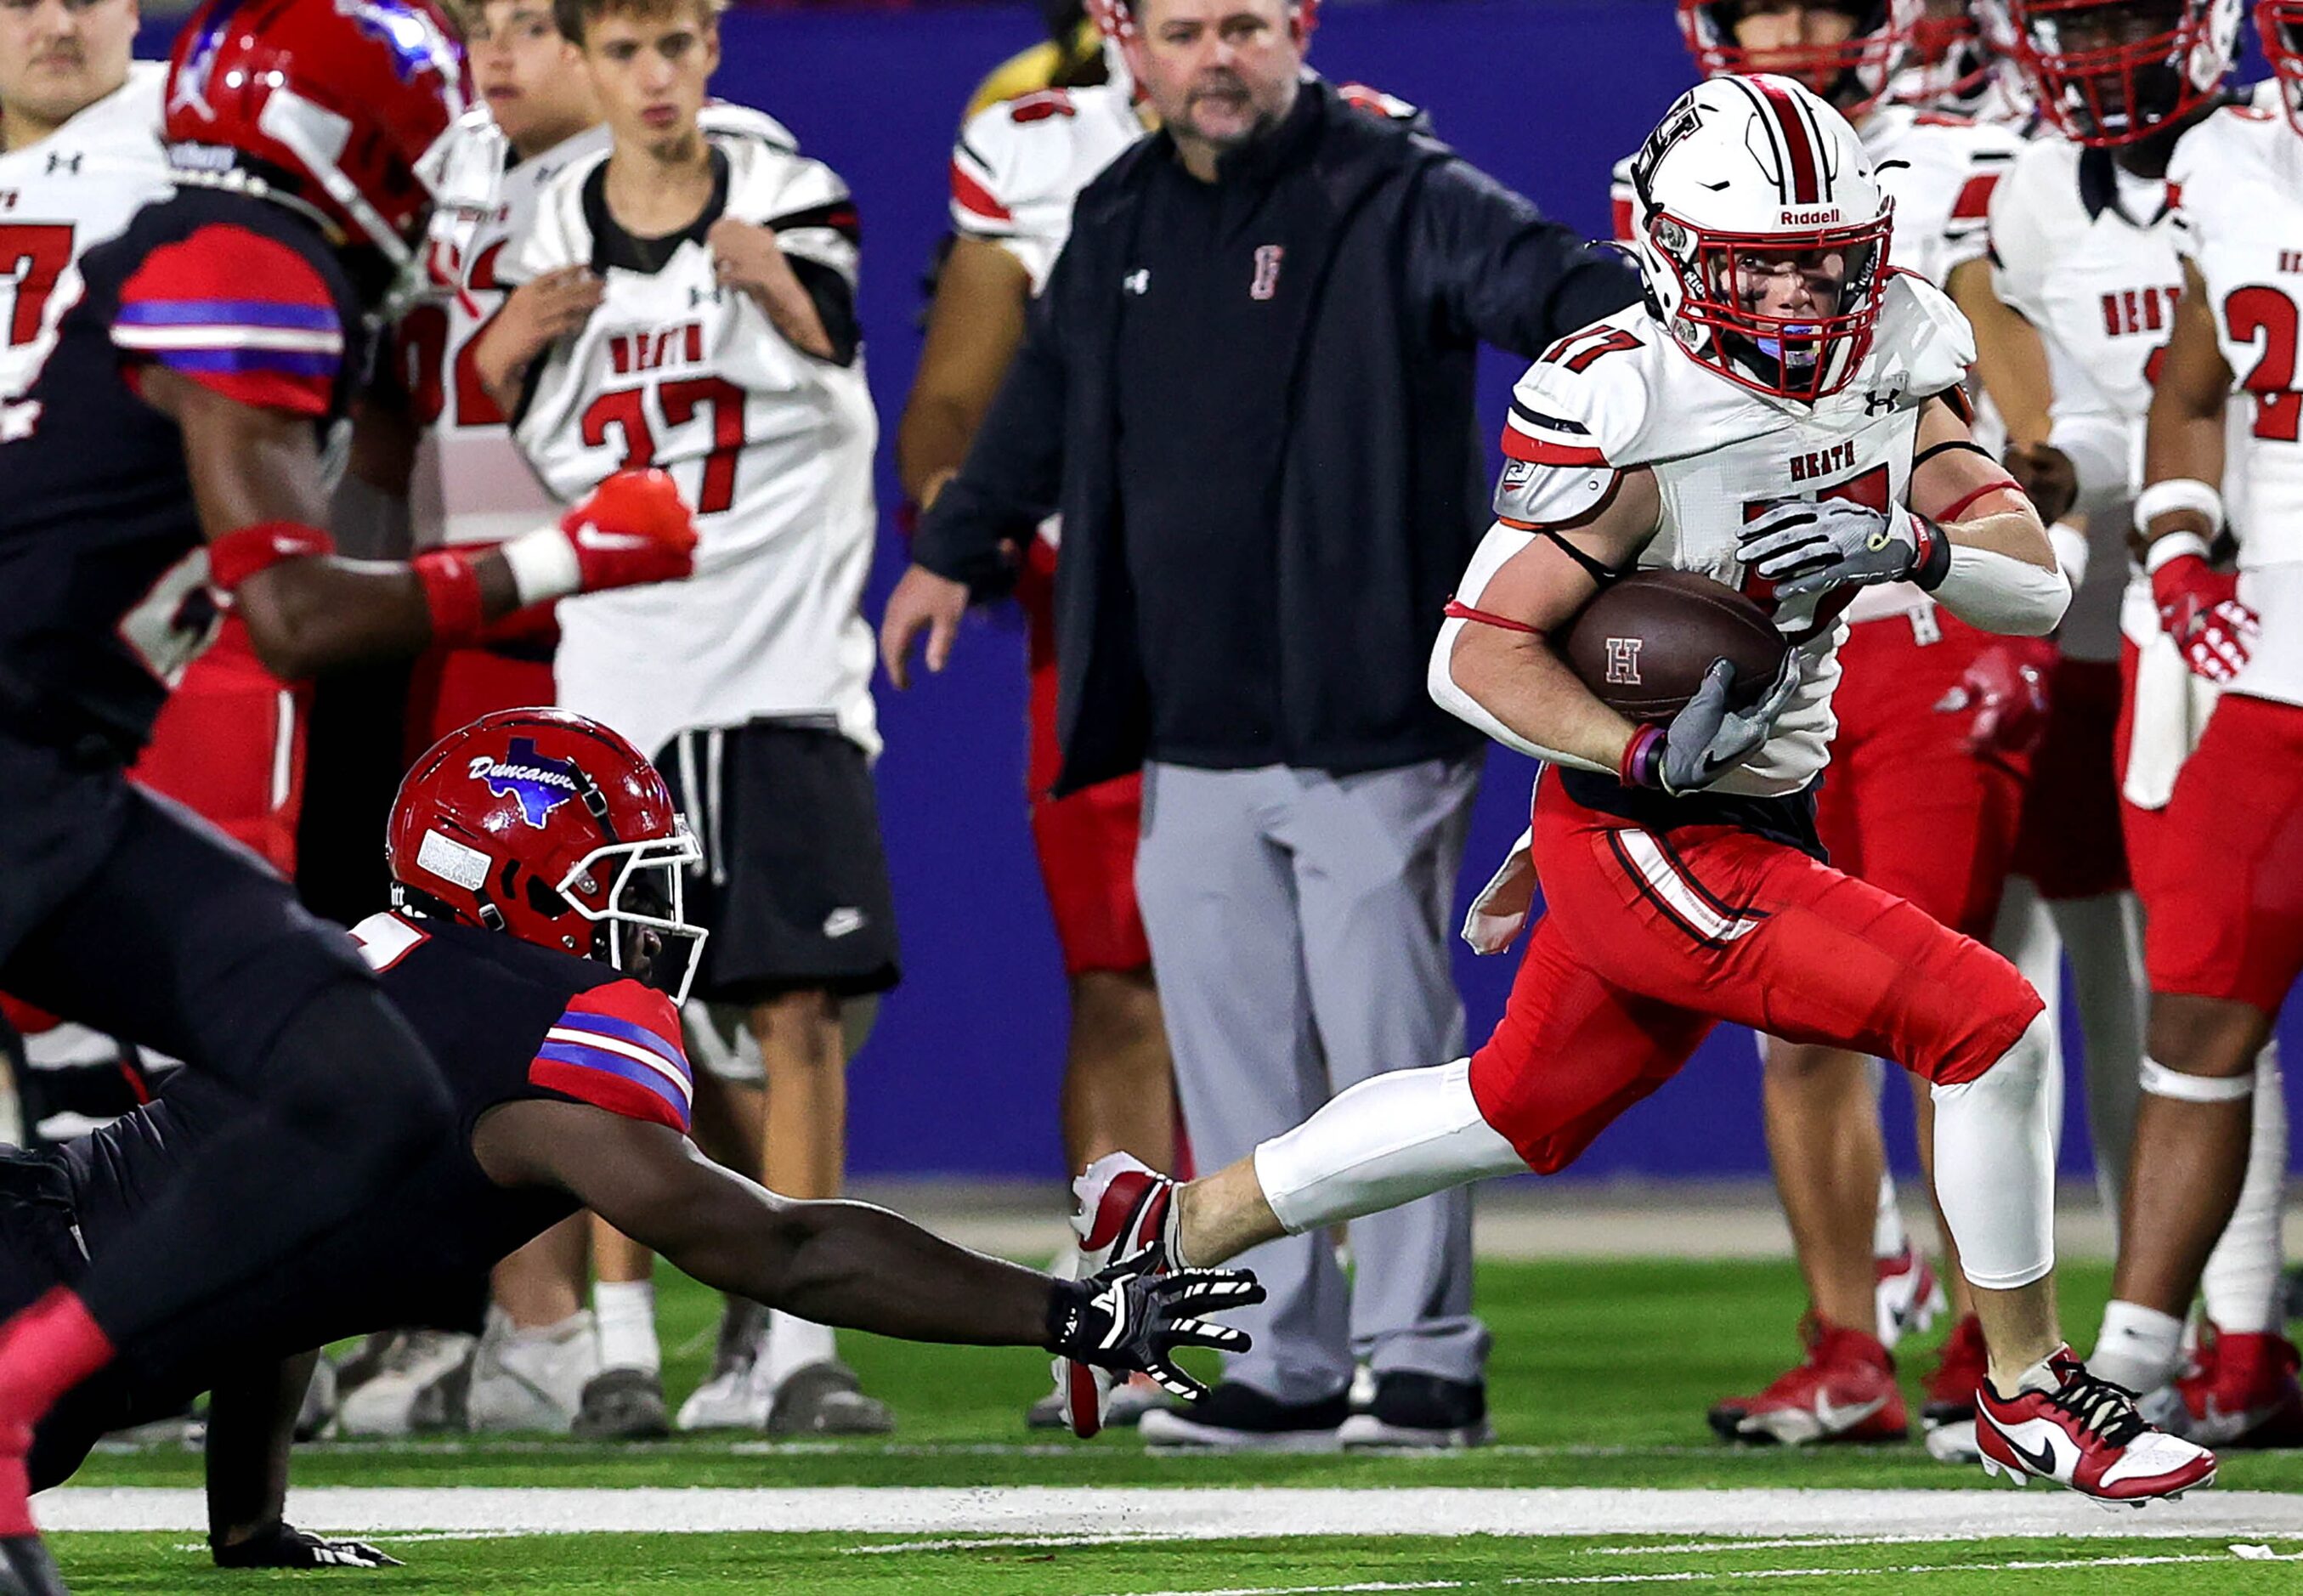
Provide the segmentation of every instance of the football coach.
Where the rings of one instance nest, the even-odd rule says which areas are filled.
[[[1429,702],[1424,675],[1446,600],[1488,523],[1473,367],[1482,341],[1525,357],[1636,296],[1632,271],[1411,126],[1360,112],[1303,66],[1313,0],[1134,0],[1121,47],[1161,127],[1118,157],[1077,198],[1072,233],[964,467],[926,512],[882,625],[882,655],[899,687],[918,634],[941,670],[968,602],[1004,595],[1035,524],[1061,512],[1056,602],[1062,793],[1143,768],[1146,775],[1136,884],[1169,1029],[1184,1116],[1200,1167],[1220,1168],[1371,1074],[1462,1055],[1464,1022],[1447,939],[1481,739]],[[1245,1448],[1468,1444],[1485,1438],[1485,1329],[1471,1312],[1470,1204],[1461,1192],[1353,1223],[1354,1286],[1321,1235],[1273,1241],[1249,1256],[1270,1300],[1241,1319],[1256,1343],[1194,1411],[1147,1414],[1147,1440]],[[1375,1371],[1373,1412],[1349,1415],[1354,1354]]]

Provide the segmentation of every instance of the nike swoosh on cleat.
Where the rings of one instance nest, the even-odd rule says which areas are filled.
[[[1838,1408],[1826,1398],[1819,1396],[1813,1411],[1826,1435],[1841,1433],[1863,1423],[1884,1408],[1886,1398],[1882,1398]]]
[[[1990,1419],[1994,1429],[2009,1448],[2029,1471],[2039,1477],[2051,1479],[2054,1478],[2055,1460],[2053,1448],[2043,1445],[2036,1454],[2028,1449],[1995,1419]]]

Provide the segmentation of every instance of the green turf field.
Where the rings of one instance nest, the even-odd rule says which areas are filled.
[[[890,1441],[781,1444],[722,1436],[619,1448],[524,1438],[322,1445],[298,1453],[299,1487],[775,1487],[849,1505],[840,1533],[490,1534],[494,1526],[443,1514],[391,1521],[489,1537],[392,1541],[411,1567],[387,1575],[308,1576],[408,1592],[513,1588],[539,1595],[625,1590],[1108,1593],[1518,1589],[1763,1583],[1808,1591],[2303,1592],[2303,1566],[2235,1555],[2237,1542],[2303,1556],[2303,1516],[2258,1534],[2241,1518],[2195,1536],[2164,1509],[2113,1516],[2037,1486],[2020,1494],[1908,1447],[1793,1452],[1720,1446],[1702,1423],[1711,1400],[1761,1385],[1793,1356],[1799,1288],[1788,1264],[1658,1262],[1484,1263],[1479,1301],[1497,1340],[1490,1390],[1498,1445],[1478,1452],[1428,1457],[1205,1457],[1148,1453],[1126,1431],[1083,1445],[1024,1430],[1022,1408],[1044,1388],[1044,1361],[1027,1353],[917,1347],[848,1335],[842,1346],[870,1389],[894,1405],[902,1427]],[[1253,1526],[1192,1523],[1195,1504],[1219,1499],[1157,1494],[1170,1516],[1146,1529],[1129,1515],[1003,1536],[993,1524],[906,1535],[896,1507],[925,1497],[997,1508],[1007,1487],[1320,1487],[1365,1490],[1370,1506],[1430,1501],[1441,1525],[1457,1501],[1479,1501],[1507,1533],[1338,1535],[1326,1520],[1291,1534],[1295,1505],[1321,1494],[1280,1495]],[[1689,1495],[1627,1500],[1734,1507],[1717,1490],[1776,1487],[1767,1511],[1793,1516],[1651,1539],[1540,1535],[1554,1499],[1454,1493],[1400,1498],[1402,1488],[1662,1488]],[[179,1533],[60,1534],[57,1550],[84,1591],[267,1589],[285,1577],[215,1575]],[[702,1375],[717,1306],[692,1285],[666,1281],[662,1296],[668,1381],[674,1402]],[[200,1459],[173,1446],[94,1457],[75,1486],[197,1486]],[[1842,1490],[1976,1491],[1963,1501],[1924,1497],[1933,1528],[1885,1538]],[[2230,1457],[2211,1501],[2232,1491],[2303,1491],[2303,1456]],[[2085,1346],[2107,1286],[2104,1269],[2077,1267],[2066,1272],[2066,1320]],[[1903,1358],[1916,1414],[1916,1382],[1940,1330]],[[871,1497],[824,1487],[961,1487]],[[1079,1535],[1134,1533],[1127,1543],[1079,1544]]]

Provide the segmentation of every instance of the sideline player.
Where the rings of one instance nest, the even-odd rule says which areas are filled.
[[[325,436],[344,415],[369,308],[405,259],[430,198],[413,165],[460,106],[460,62],[421,0],[216,0],[186,24],[167,82],[166,131],[178,186],[78,263],[76,292],[51,296],[37,376],[0,410],[0,587],[12,594],[0,629],[0,987],[66,1018],[91,1017],[228,1084],[246,1105],[103,1262],[0,1326],[0,1591],[63,1589],[31,1522],[21,1451],[38,1419],[122,1345],[239,1284],[359,1206],[413,1159],[448,1110],[437,1069],[341,935],[304,915],[283,882],[122,777],[178,673],[210,638],[222,603],[245,619],[258,657],[284,679],[474,633],[491,618],[576,589],[682,577],[692,563],[693,528],[668,482],[623,477],[565,520],[477,559],[438,551],[409,564],[341,562],[322,528]],[[294,1170],[249,1153],[252,1142],[282,1132],[304,1138],[317,1156]]]
[[[1991,937],[2020,812],[2029,690],[2022,666],[2040,645],[1997,638],[1968,625],[1917,587],[1895,585],[1863,590],[1848,608],[1835,775],[1818,798],[1818,828],[1835,864],[1975,938]],[[1771,1162],[1813,1308],[1801,1325],[1806,1358],[1760,1392],[1717,1403],[1708,1418],[1732,1439],[1789,1442],[1894,1440],[1908,1432],[1906,1408],[1888,1349],[1903,1333],[1926,1330],[1943,1305],[1942,1286],[1903,1231],[1878,1129],[1876,1063],[1837,1050],[1767,1038],[1761,1095]],[[1895,207],[1891,263],[1939,288],[1973,316],[1989,300],[1986,210],[1990,191],[2022,145],[2015,134],[1890,102],[1921,13],[1917,0],[1682,0],[1678,13],[1690,50],[1707,74],[1762,70],[1794,77],[1847,116]],[[1964,1402],[1978,1383],[1981,1343],[1965,1320],[1928,1381],[1928,1407]],[[1634,211],[1626,172],[1619,167],[1615,195],[1619,234]],[[1920,1092],[1914,1100],[1924,1159],[1929,1099]],[[1996,383],[1987,350],[1978,368]]]
[[[1650,300],[1561,340],[1516,388],[1495,526],[1472,564],[1431,659],[1434,697],[1548,768],[1538,782],[1531,837],[1473,910],[1475,944],[1496,951],[1518,931],[1540,874],[1544,900],[1501,1026],[1471,1059],[1372,1077],[1227,1170],[1182,1187],[1115,1154],[1082,1179],[1076,1227],[1105,1242],[1085,1262],[1132,1253],[1155,1264],[1216,1258],[1491,1174],[1563,1169],[1624,1109],[1664,1084],[1718,1021],[1897,1060],[1931,1086],[1941,1196],[1990,1347],[1977,1398],[1987,1468],[2053,1479],[2102,1500],[2146,1501],[2209,1483],[2213,1455],[2145,1424],[2130,1395],[2092,1375],[2059,1341],[2053,1298],[2054,1089],[2039,999],[2004,958],[1880,889],[1818,861],[1813,791],[1829,755],[1842,609],[1858,587],[1910,581],[1989,629],[2040,636],[2061,619],[2070,593],[2029,502],[1969,437],[1961,391],[1972,348],[1965,322],[1936,290],[1885,266],[1890,205],[1845,119],[1792,79],[1731,76],[1703,83],[1676,102],[1633,163],[1636,251]],[[1609,580],[1632,567],[1697,570],[1767,603],[1793,646],[1756,705],[1731,711],[1725,662],[1669,724],[1632,727],[1574,680],[1547,642]]]
[[[2181,1325],[2211,1253],[2244,1208],[2252,1139],[2279,1135],[2274,1113],[2264,1111],[2262,1050],[2303,960],[2303,840],[2297,829],[2303,776],[2303,551],[2295,533],[2303,453],[2298,444],[2297,300],[2283,284],[2303,240],[2295,173],[2303,167],[2303,6],[2279,0],[2257,10],[2262,45],[2279,84],[2279,110],[2225,106],[2186,131],[2166,166],[2182,282],[2148,415],[2144,489],[2133,505],[2161,626],[2194,673],[2222,690],[2137,863],[2147,867],[2145,948],[2151,998],[2141,1094],[2105,1342],[2139,1385],[2155,1385],[2177,1371]],[[2239,1427],[2292,1413],[2223,1412],[2218,1401],[2201,1416],[2206,1424]],[[2237,576],[2210,565],[2210,543],[2229,530],[2238,540]],[[2295,1365],[2290,1347],[2264,1374],[2289,1390]],[[2244,432],[2225,426],[2234,388],[2248,395]],[[2229,481],[2243,507],[2227,528],[2220,484]],[[2146,731],[2138,718],[2130,757],[2130,786]],[[2277,1228],[2276,1203],[2247,1222]],[[2138,666],[2138,716],[2148,700]]]
[[[790,1201],[704,1159],[687,1138],[692,1079],[672,997],[686,984],[699,930],[681,916],[681,873],[699,854],[660,775],[621,738],[576,715],[535,709],[494,714],[451,735],[419,760],[393,806],[388,849],[397,908],[363,921],[351,933],[383,989],[441,1064],[451,1102],[406,1173],[357,1213],[162,1334],[124,1341],[114,1364],[48,1415],[33,1442],[32,1481],[39,1488],[67,1479],[99,1434],[259,1364],[392,1322],[468,1324],[498,1258],[586,1207],[709,1285],[830,1323],[917,1340],[1041,1347],[1116,1371],[1148,1370],[1181,1396],[1197,1389],[1170,1361],[1179,1346],[1238,1349],[1247,1338],[1198,1316],[1253,1303],[1261,1293],[1244,1272],[1065,1281],[955,1246],[882,1209],[855,1203]],[[0,1307],[21,1305],[79,1268],[83,1251],[98,1267],[159,1190],[242,1110],[224,1086],[192,1076],[112,1127],[41,1156],[0,1161]],[[240,1506],[218,1516],[218,1561],[242,1566],[249,1548],[305,1540],[281,1522],[292,1399],[282,1410]],[[308,1144],[274,1131],[249,1148],[269,1164],[302,1170]]]
[[[2191,701],[2214,690],[2187,672],[2179,646],[2163,633],[2150,584],[2126,553],[2146,415],[2184,283],[2165,175],[2178,140],[2220,106],[2237,40],[2210,0],[2171,9],[2121,0],[2080,0],[2075,4],[2013,6],[2012,48],[2058,136],[2034,141],[1993,198],[1995,287],[2043,338],[2053,368],[2053,426],[2015,466],[2020,475],[2051,474],[2069,482],[2086,534],[2057,542],[2079,580],[2052,681],[2050,718],[2026,813],[2024,855],[2071,955],[2087,1040],[2088,1114],[2107,1208],[2116,1214],[2125,1188],[2142,1070],[2141,930],[2127,885],[2129,859],[2147,913],[2164,877],[2155,863],[2176,773],[2191,747]],[[2175,1384],[2181,1404],[2154,1407],[2196,1439],[2217,1445],[2292,1444],[2303,1439],[2303,1394],[2294,1382],[2295,1350],[2282,1333],[2280,1217],[2286,1165],[2285,1105],[2274,1048],[2267,1044],[2256,1067],[2257,1126],[2238,1211],[2210,1256],[2200,1282],[2210,1331]],[[2156,1309],[2122,1301],[2110,1308],[2090,1366],[2118,1383],[2155,1391],[2167,1376],[2166,1338],[2177,1331]]]
[[[859,612],[876,529],[871,474],[876,428],[855,308],[858,219],[844,182],[774,136],[704,124],[707,83],[720,59],[713,0],[562,0],[560,30],[579,46],[610,134],[606,146],[561,169],[538,197],[533,224],[498,272],[564,309],[556,331],[498,323],[479,342],[474,359],[536,472],[560,498],[577,499],[620,466],[661,464],[693,495],[701,538],[698,577],[678,592],[561,605],[557,702],[600,719],[651,752],[697,818],[708,861],[698,872],[699,916],[716,933],[697,986],[706,1002],[741,1009],[765,1068],[763,1169],[780,1188],[808,1198],[837,1195],[844,1171],[847,1053],[841,1005],[884,992],[898,979],[896,930],[869,766],[880,746],[870,689],[871,634]],[[827,1329],[780,1315],[718,1422],[782,1431],[870,1433],[892,1426],[885,1406],[862,1392]]]
[[[1105,38],[1106,83],[1039,90],[991,106],[969,120],[952,152],[949,178],[954,241],[940,269],[922,354],[896,440],[898,476],[910,500],[924,511],[958,469],[1020,342],[1028,302],[1040,290],[1068,236],[1073,200],[1087,182],[1148,131],[1146,119],[1113,38],[1118,25],[1111,3],[1089,7]],[[1023,553],[1015,595],[1026,621],[1029,681],[1027,791],[1033,840],[1068,981],[1069,1020],[1059,1113],[1066,1156],[1073,1172],[1115,1150],[1164,1162],[1177,1148],[1173,1072],[1150,954],[1133,887],[1143,784],[1137,773],[1056,799],[1047,796],[1057,769],[1052,584],[1059,528],[1051,517]],[[1132,1424],[1157,1398],[1156,1389],[1133,1384],[1112,1393],[1108,1422]],[[1028,1417],[1033,1428],[1060,1424],[1061,1391],[1035,1402]],[[890,680],[905,687],[908,669],[901,658],[890,663]]]
[[[1955,117],[2026,132],[2037,113],[2025,80],[2004,49],[1999,29],[1987,27],[1982,6],[1970,0],[1925,0],[1922,13],[1912,28],[1910,60],[1890,86],[1891,97],[1924,114]]]

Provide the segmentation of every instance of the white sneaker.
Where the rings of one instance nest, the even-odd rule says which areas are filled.
[[[584,1387],[601,1371],[601,1358],[594,1314],[584,1309],[554,1325],[518,1330],[500,1309],[491,1307],[473,1363],[464,1402],[468,1429],[478,1434],[523,1431],[568,1434],[580,1408]]]
[[[470,1336],[434,1330],[403,1331],[384,1358],[381,1370],[344,1398],[335,1418],[338,1433],[354,1436],[394,1437],[449,1428],[442,1387],[465,1367],[476,1342]]]

